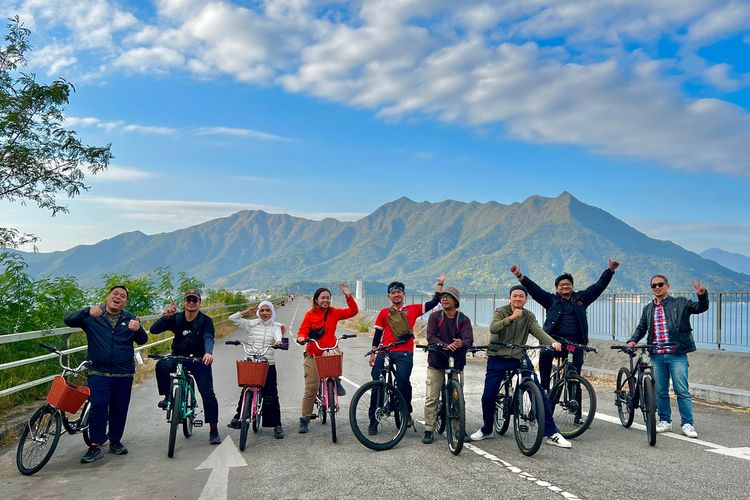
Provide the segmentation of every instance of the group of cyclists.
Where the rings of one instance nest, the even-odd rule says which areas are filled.
[[[524,353],[503,344],[526,344],[529,334],[555,350],[541,354],[539,360],[540,386],[545,408],[545,443],[568,449],[572,444],[560,434],[553,420],[547,396],[552,362],[562,349],[561,340],[586,345],[589,339],[586,309],[605,291],[620,263],[611,258],[597,282],[582,290],[575,291],[573,277],[566,272],[555,279],[555,292],[545,291],[514,264],[509,270],[520,282],[509,289],[508,304],[495,310],[491,323],[482,404],[483,425],[467,439],[474,441],[492,438],[494,406],[499,384],[509,370],[516,370]],[[111,454],[122,455],[128,451],[120,441],[127,413],[134,370],[133,343],[144,344],[147,338],[138,318],[124,310],[129,292],[125,286],[115,286],[109,292],[106,303],[81,310],[66,317],[66,324],[82,328],[89,340],[91,403],[91,445],[80,461],[89,463],[102,458],[101,446],[109,440]],[[445,287],[446,274],[438,276],[435,293],[428,302],[405,305],[405,285],[397,280],[389,284],[386,291],[392,305],[378,312],[374,323],[373,348],[402,341],[390,350],[390,364],[395,367],[397,388],[408,405],[407,427],[413,427],[411,373],[413,368],[414,328],[418,318],[440,306],[427,320],[427,340],[453,352],[457,368],[463,369],[467,351],[474,341],[471,321],[460,310],[460,292],[454,287]],[[684,433],[695,438],[686,369],[679,358],[694,349],[688,316],[708,309],[707,290],[694,282],[699,302],[677,300],[678,311],[667,298],[668,282],[665,276],[657,275],[650,282],[656,299],[644,308],[643,318],[632,338],[631,345],[648,333],[648,342],[661,344],[673,340],[679,346],[663,353],[670,356],[655,369],[656,390],[659,400],[660,432],[671,429],[668,389],[670,376],[680,387],[678,398]],[[213,361],[214,327],[212,319],[200,311],[201,295],[199,290],[189,290],[184,296],[184,309],[180,312],[172,302],[151,328],[151,333],[173,331],[172,354],[197,357],[202,361],[188,367],[195,378],[205,409],[205,419],[210,427],[210,444],[222,443],[218,428],[218,405],[214,391],[211,365]],[[346,307],[332,307],[330,289],[319,287],[312,296],[312,308],[306,312],[296,335],[297,344],[305,346],[303,357],[304,393],[301,403],[298,432],[307,433],[319,380],[314,358],[322,354],[320,348],[336,346],[336,330],[339,322],[355,316],[360,310],[346,283],[338,285],[345,298]],[[259,349],[271,346],[288,349],[286,326],[276,320],[276,312],[271,302],[263,301],[257,305],[230,315],[229,320],[243,331],[247,341]],[[270,365],[263,392],[262,426],[273,428],[274,439],[283,438],[275,362],[272,349],[266,354]],[[446,360],[431,353],[428,363],[423,444],[431,444],[434,439],[432,426]],[[175,368],[162,359],[156,369],[159,394],[166,398],[169,388],[169,374]],[[544,325],[540,326],[533,313],[523,307],[530,296],[546,310]],[[377,379],[382,370],[385,356],[372,354],[369,360],[372,378]],[[574,363],[579,373],[583,364],[583,352],[575,352]],[[227,427],[239,428],[239,405]],[[369,434],[378,433],[377,422],[373,421],[368,429]],[[339,396],[347,394],[344,387],[337,381]],[[160,400],[159,407],[166,408],[166,400]]]

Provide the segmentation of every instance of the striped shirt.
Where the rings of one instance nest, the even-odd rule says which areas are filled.
[[[653,327],[654,335],[654,344],[664,344],[670,342],[670,336],[666,321],[663,305],[659,304],[655,304],[654,313],[654,323]],[[667,347],[653,350],[653,354],[667,354],[675,352],[674,346]]]

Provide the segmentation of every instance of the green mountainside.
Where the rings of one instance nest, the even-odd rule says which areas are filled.
[[[711,291],[742,291],[750,289],[750,277],[721,266],[671,242],[652,239],[603,210],[584,204],[566,192],[555,198],[536,196],[511,204],[446,201],[437,203],[415,202],[405,197],[385,204],[356,222],[342,222],[332,219],[318,221],[257,211],[245,211],[184,229],[149,236],[139,232],[125,233],[99,243],[46,254],[23,254],[34,276],[70,274],[78,277],[82,285],[95,285],[104,272],[147,273],[161,266],[170,266],[173,271],[186,271],[211,285],[241,289],[275,287],[302,282],[331,284],[341,280],[386,283],[398,278],[412,289],[432,289],[436,276],[445,269],[450,283],[464,290],[493,292],[504,291],[514,280],[507,268],[518,262],[525,273],[546,288],[552,288],[554,277],[564,271],[572,272],[579,289],[598,279],[610,256],[622,263],[608,291],[645,291],[651,275],[658,272],[668,275],[675,291],[691,291],[690,281],[698,276]]]

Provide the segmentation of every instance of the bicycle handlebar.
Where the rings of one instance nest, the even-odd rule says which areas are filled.
[[[610,349],[615,350],[619,350],[625,353],[629,354],[634,355],[635,351],[640,349],[645,352],[646,350],[651,351],[658,349],[674,346],[677,344],[670,342],[669,343],[657,344],[641,344],[633,346],[625,345],[618,345],[610,346]]]
[[[364,354],[364,358],[365,357],[382,352],[390,352],[391,348],[401,345],[407,342],[410,338],[405,338],[407,339],[402,339],[391,343],[386,345],[381,345],[371,348],[371,350]]]
[[[573,342],[563,339],[554,339],[559,342],[563,345],[564,351],[566,347],[570,346],[574,348],[573,350],[579,349],[585,352],[597,352],[597,349],[595,347],[591,347],[586,345]]]
[[[259,358],[265,356],[269,349],[282,349],[282,346],[274,344],[269,345],[264,348],[259,348],[254,345],[247,342],[236,340],[229,340],[224,343],[230,345],[242,346],[245,353],[249,357]]]
[[[180,361],[202,362],[203,359],[192,356],[187,356],[168,354],[148,354],[147,357],[153,359],[172,359]]]
[[[345,339],[357,337],[357,334],[345,334],[341,336],[336,338],[336,342],[333,346],[329,347],[321,347],[317,340],[309,338],[304,339],[300,344],[306,344],[311,342],[315,344],[318,349],[322,351],[329,351],[337,348],[340,340]]]
[[[74,368],[64,365],[62,361],[64,354],[60,351],[54,347],[43,343],[40,343],[39,345],[50,352],[58,355],[58,362],[64,373],[70,373],[74,375],[78,375],[82,371],[90,366],[90,360],[85,360],[78,365],[78,367]]]

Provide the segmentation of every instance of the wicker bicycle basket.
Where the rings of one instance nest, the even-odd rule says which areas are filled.
[[[237,377],[239,386],[264,386],[269,366],[269,362],[258,362],[243,360],[238,360],[236,364],[237,366]]]
[[[76,386],[71,384],[63,377],[58,375],[54,378],[47,397],[48,402],[53,406],[68,413],[76,413],[88,398],[90,394],[90,388],[83,386]]]
[[[330,355],[326,355],[314,357],[319,378],[336,377],[340,377],[343,372],[343,354],[332,354]]]

